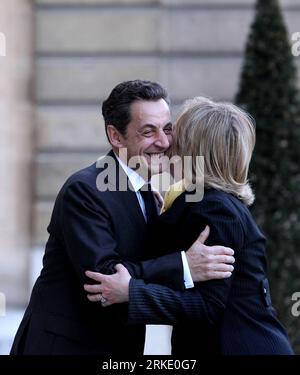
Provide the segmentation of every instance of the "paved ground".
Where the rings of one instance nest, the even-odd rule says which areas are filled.
[[[21,310],[7,310],[5,316],[1,316],[0,319],[0,355],[9,354],[13,339],[20,322],[22,318],[24,312]]]

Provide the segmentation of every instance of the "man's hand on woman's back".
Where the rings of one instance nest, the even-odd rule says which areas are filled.
[[[234,268],[232,264],[234,263],[234,251],[230,248],[222,246],[206,246],[204,243],[209,235],[209,228],[207,225],[206,227],[186,253],[186,255],[191,274],[194,282],[206,281],[213,279],[220,279],[227,278],[231,276]]]

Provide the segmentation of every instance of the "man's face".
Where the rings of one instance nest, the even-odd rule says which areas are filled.
[[[138,156],[142,156],[146,164],[144,165],[150,174],[154,174],[162,172],[163,166],[167,162],[162,162],[165,155],[170,149],[172,142],[172,126],[169,106],[163,98],[157,101],[136,101],[131,104],[131,120],[127,127],[127,131],[125,137],[121,136],[123,147],[127,148],[127,159]],[[130,161],[128,165],[130,166]]]

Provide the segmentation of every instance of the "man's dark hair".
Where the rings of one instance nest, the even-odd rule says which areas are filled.
[[[167,91],[159,84],[154,82],[143,80],[129,80],[131,81],[126,81],[119,84],[114,88],[108,98],[103,102],[102,109],[102,114],[104,118],[106,134],[107,134],[107,125],[113,125],[122,135],[126,135],[127,126],[131,119],[130,107],[132,103],[139,100],[152,101],[163,99],[169,104],[170,103]]]

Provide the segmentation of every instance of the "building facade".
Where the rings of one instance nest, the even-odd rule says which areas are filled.
[[[184,99],[199,95],[211,96],[216,99],[232,100],[237,90],[245,43],[254,11],[254,0],[31,0],[1,0],[0,11],[0,31],[6,42],[6,54],[0,57],[0,169],[0,291],[6,298],[7,306],[24,307],[28,301],[31,285],[41,265],[41,256],[47,237],[46,229],[57,192],[68,175],[92,162],[108,149],[101,113],[101,103],[115,85],[123,80],[139,78],[159,81],[169,90],[174,115]],[[300,30],[300,0],[281,0],[290,35]],[[300,58],[295,61],[300,67]]]

